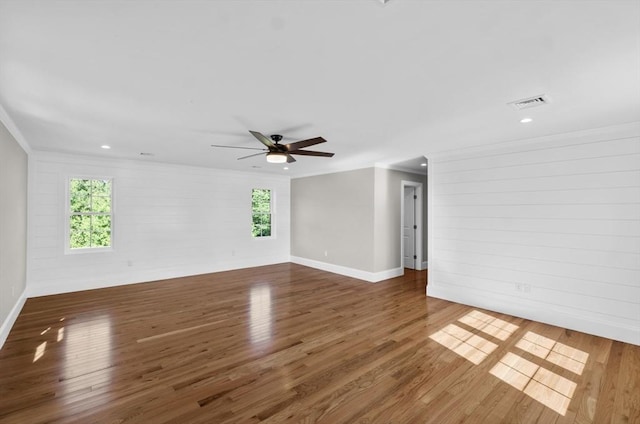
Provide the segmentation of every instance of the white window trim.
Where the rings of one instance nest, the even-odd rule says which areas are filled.
[[[64,254],[69,255],[91,253],[99,253],[110,252],[114,250],[114,235],[115,231],[114,216],[115,203],[114,182],[114,178],[110,176],[67,175],[65,178],[65,201],[63,206],[64,212],[65,229],[64,230]],[[98,247],[78,248],[72,249],[70,246],[70,218],[72,214],[69,209],[70,201],[70,179],[107,180],[111,181],[111,206],[110,210],[111,224],[111,245],[108,247]]]
[[[275,208],[275,198],[276,194],[274,189],[270,187],[251,187],[251,196],[254,190],[269,190],[271,194],[270,197],[270,204],[271,226],[271,236],[251,236],[251,239],[256,240],[269,240],[276,239],[276,232],[275,217],[276,213]],[[250,221],[251,225],[253,225],[253,208],[251,202],[250,207],[251,208]]]

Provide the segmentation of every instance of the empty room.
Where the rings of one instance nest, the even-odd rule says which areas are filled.
[[[0,423],[227,423],[640,424],[640,0],[138,0],[0,0]]]

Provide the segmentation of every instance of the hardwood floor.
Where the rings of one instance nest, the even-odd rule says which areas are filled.
[[[640,347],[424,296],[426,273],[410,271],[403,277],[372,284],[292,264],[279,265],[29,299],[0,353],[0,423],[278,423],[282,422],[363,423],[640,423]]]

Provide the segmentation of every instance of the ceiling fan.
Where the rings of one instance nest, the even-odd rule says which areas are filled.
[[[260,155],[266,154],[267,161],[271,163],[291,163],[297,161],[290,155],[298,155],[324,157],[333,157],[334,153],[303,150],[303,148],[326,142],[325,138],[317,137],[286,144],[278,143],[283,139],[283,135],[275,134],[268,137],[257,131],[249,131],[255,138],[263,144],[266,148],[256,148],[235,146],[211,145],[213,147],[242,149],[253,150],[259,150],[262,152],[238,158],[238,160],[244,159]]]

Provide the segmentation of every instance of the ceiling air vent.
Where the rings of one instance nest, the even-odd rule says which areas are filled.
[[[508,103],[514,110],[520,110],[535,107],[542,106],[547,104],[551,102],[550,98],[545,94],[541,95],[523,99]]]

